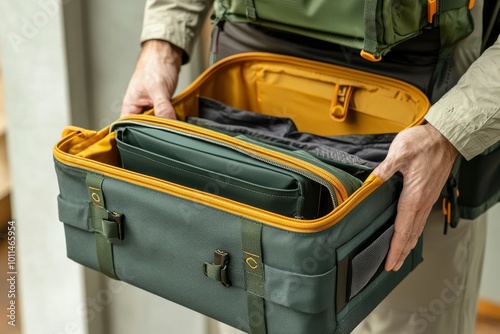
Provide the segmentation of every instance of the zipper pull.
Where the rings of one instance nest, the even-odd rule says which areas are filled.
[[[444,234],[447,235],[448,225],[453,228],[457,227],[460,218],[459,214],[458,205],[458,201],[459,193],[458,184],[455,179],[451,174],[446,185],[446,190],[442,200],[442,210],[445,217],[444,222]]]
[[[220,33],[223,29],[224,21],[225,23],[224,17],[224,13],[220,16],[216,17],[212,16],[213,25],[214,25],[212,30],[211,37],[211,47],[209,65],[210,66],[214,64],[217,58],[218,50],[218,41]]]

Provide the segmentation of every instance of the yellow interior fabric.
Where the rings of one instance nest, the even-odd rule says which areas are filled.
[[[280,55],[260,53],[248,53],[234,56],[217,63],[203,74],[173,101],[179,119],[183,120],[189,116],[197,116],[198,105],[197,100],[198,96],[210,97],[237,108],[275,116],[292,118],[300,131],[325,135],[392,133],[398,132],[407,127],[421,123],[425,114],[430,106],[428,99],[420,90],[404,82],[376,75],[332,65]],[[332,100],[343,106],[345,102],[342,96],[334,96],[335,91],[345,91],[350,85],[353,94],[347,103],[348,107],[346,121],[340,122],[330,117]]]
[[[109,127],[105,128],[98,132],[74,127],[68,127],[63,134],[64,138],[57,145],[58,149],[69,154],[115,166],[120,166],[120,158],[115,139],[116,132],[109,133]]]

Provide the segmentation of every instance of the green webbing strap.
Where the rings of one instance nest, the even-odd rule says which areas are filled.
[[[205,273],[206,276],[212,279],[220,282],[222,279],[221,273],[222,265],[218,265],[210,263],[204,263],[204,267]]]
[[[245,285],[245,289],[247,293],[248,317],[250,330],[250,334],[266,334],[265,305],[264,307],[265,285],[264,269],[262,259],[262,247],[261,243],[262,233],[262,224],[243,219],[242,222],[242,257],[244,269]]]
[[[258,18],[257,17],[255,5],[254,0],[245,0],[246,10],[246,14],[248,19],[254,21]]]
[[[377,45],[378,47],[377,36],[376,20],[377,10],[377,0],[366,0],[365,3],[364,13],[365,27],[365,34],[364,45],[363,50],[377,57],[381,56],[377,52]]]
[[[86,179],[86,183],[91,201],[90,206],[90,216],[88,220],[90,230],[95,232],[96,246],[99,267],[100,271],[111,278],[118,279],[115,272],[113,257],[113,249],[112,240],[119,237],[119,227],[116,222],[108,220],[109,214],[105,207],[104,196],[102,190],[102,183],[104,178],[98,175],[88,173]]]
[[[439,3],[439,13],[442,13],[451,10],[453,10],[468,6],[470,0],[440,0]]]

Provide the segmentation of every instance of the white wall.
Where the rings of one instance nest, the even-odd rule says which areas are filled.
[[[13,216],[18,227],[17,270],[17,286],[21,299],[21,308],[16,311],[23,316],[23,332],[27,334],[86,333],[87,329],[84,311],[85,303],[83,273],[82,267],[67,260],[63,228],[58,219],[56,200],[58,192],[51,151],[52,147],[59,137],[63,127],[71,122],[68,93],[67,71],[61,11],[59,4],[45,6],[50,0],[25,0],[21,1],[0,1],[0,35],[2,67],[5,91],[5,107],[7,112],[9,161],[12,180],[13,204]]]

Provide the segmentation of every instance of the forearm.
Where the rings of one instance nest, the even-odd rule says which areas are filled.
[[[431,107],[425,119],[443,134],[468,161],[500,140],[500,38],[494,45],[484,52],[482,56],[474,63],[462,77],[454,88],[453,88],[435,104]]]
[[[213,1],[211,0],[148,0],[146,3],[142,33],[141,38],[141,42],[154,39],[167,41],[183,50],[183,63],[187,63],[191,54],[195,40],[198,35],[204,20]]]

